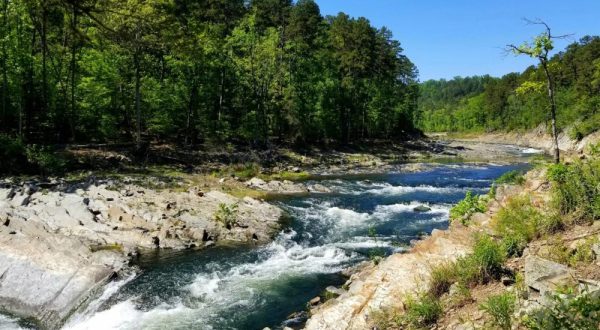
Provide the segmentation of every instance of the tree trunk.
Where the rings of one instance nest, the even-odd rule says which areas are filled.
[[[135,77],[135,100],[136,122],[136,143],[138,147],[141,147],[141,104],[140,85],[141,83],[140,62],[138,50],[136,50],[134,55]]]
[[[193,120],[194,108],[196,104],[197,92],[197,85],[196,78],[193,78],[193,80],[190,93],[190,97],[188,107],[187,117],[186,124],[186,129],[185,144],[188,145],[193,144],[192,133],[192,124]]]
[[[7,56],[6,45],[6,40],[2,44],[1,66],[2,74],[2,98],[1,103],[2,111],[0,119],[0,124],[4,129],[8,130],[8,124],[6,123],[6,119],[8,103],[8,80],[6,60]],[[7,17],[8,13],[8,0],[3,0],[3,12],[2,33],[1,37],[5,40],[8,35]]]
[[[74,125],[76,113],[76,98],[75,100],[76,92],[76,62],[77,44],[76,39],[77,17],[77,13],[75,5],[73,5],[72,12],[72,37],[71,44],[72,42],[71,53],[71,69],[70,67],[71,75],[71,113],[69,117],[69,122],[71,137],[72,141],[75,137],[75,130]]]
[[[40,39],[41,43],[42,59],[42,108],[43,112],[46,112],[48,104],[48,89],[47,66],[47,25],[48,21],[46,5],[44,3],[42,10],[41,34]]]
[[[554,161],[556,164],[560,163],[560,153],[558,141],[558,131],[556,121],[556,106],[554,88],[554,83],[547,66],[547,62],[545,60],[541,60],[542,64],[547,80],[548,94],[550,102],[551,110],[551,115],[552,135],[554,147]]]

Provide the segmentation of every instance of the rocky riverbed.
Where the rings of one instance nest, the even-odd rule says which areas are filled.
[[[275,206],[247,197],[240,199],[218,191],[203,192],[195,188],[184,191],[157,191],[134,185],[123,185],[113,181],[92,179],[78,184],[67,184],[63,182],[5,182],[0,190],[0,309],[16,316],[32,319],[42,327],[55,329],[74,311],[106,283],[126,269],[130,259],[143,249],[185,249],[203,247],[221,241],[230,241],[264,243],[269,241],[279,230],[282,211]]]

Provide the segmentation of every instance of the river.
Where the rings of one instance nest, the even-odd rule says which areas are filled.
[[[264,246],[218,246],[203,251],[165,252],[142,256],[137,262],[137,272],[110,284],[100,298],[94,301],[86,310],[75,315],[65,325],[65,329],[261,329],[267,326],[274,328],[298,325],[285,322],[292,312],[306,310],[306,303],[330,285],[339,286],[345,282],[339,271],[375,256],[405,251],[410,242],[435,229],[445,229],[448,225],[448,214],[452,204],[463,198],[466,192],[485,193],[496,178],[508,171],[527,168],[524,152],[523,162],[508,164],[430,164],[422,171],[414,173],[400,173],[320,178],[319,183],[331,189],[334,193],[284,198],[272,201],[288,212],[291,217],[290,226],[280,233],[272,243]],[[424,205],[430,209],[425,212],[416,212],[415,207]],[[0,326],[15,323],[0,318]],[[515,148],[516,152],[525,151]]]

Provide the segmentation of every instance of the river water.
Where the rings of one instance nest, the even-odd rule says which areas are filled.
[[[435,229],[445,229],[448,225],[448,215],[451,205],[463,198],[466,192],[486,193],[495,178],[508,171],[528,167],[524,161],[510,165],[430,164],[422,172],[321,178],[318,182],[331,189],[333,193],[281,199],[274,202],[291,215],[290,227],[281,232],[272,243],[264,246],[220,246],[201,251],[146,255],[140,258],[137,272],[109,285],[102,296],[91,304],[86,310],[73,316],[66,325],[65,329],[261,329],[266,326],[277,328],[292,324],[284,322],[292,312],[305,310],[307,301],[318,295],[329,285],[341,285],[344,281],[339,271],[368,259],[370,256],[405,251],[409,242]],[[415,212],[415,207],[423,205],[431,209],[426,212]],[[0,324],[15,324],[1,318]]]

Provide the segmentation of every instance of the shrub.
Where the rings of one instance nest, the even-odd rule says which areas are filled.
[[[450,220],[455,221],[460,219],[461,223],[466,224],[469,217],[475,213],[480,212],[485,212],[487,203],[486,199],[481,199],[478,195],[474,195],[471,191],[468,191],[464,199],[455,205],[450,211]]]
[[[492,325],[500,328],[504,330],[510,330],[512,325],[512,314],[514,313],[515,305],[515,298],[513,294],[507,292],[502,294],[490,296],[485,302],[480,305],[480,309],[488,313],[491,317],[491,321]]]
[[[600,299],[597,294],[593,294],[588,292],[583,292],[579,294],[573,293],[553,296],[551,305],[531,312],[525,317],[523,322],[526,328],[536,330],[560,330],[564,329],[569,330],[597,330],[600,323]]]
[[[43,174],[61,174],[65,172],[67,164],[66,160],[50,148],[49,147],[34,145],[26,146],[26,150],[25,150],[28,162],[34,166]]]
[[[514,170],[506,173],[505,173],[497,179],[495,181],[496,184],[515,184],[519,185],[524,184],[525,180],[523,172],[524,171]]]
[[[215,214],[215,220],[222,223],[226,228],[230,229],[237,224],[238,205],[234,204],[228,205],[224,203],[220,203],[217,210]]]
[[[530,241],[538,236],[543,217],[541,213],[533,206],[529,198],[525,197],[518,197],[510,200],[505,207],[500,210],[494,218],[493,226],[496,232],[504,238],[502,243],[508,256],[519,256]]]
[[[408,297],[405,303],[405,313],[399,316],[396,323],[403,329],[407,328],[410,329],[418,329],[426,327],[429,327],[437,322],[443,311],[443,307],[438,299],[428,294],[424,294],[417,297]]]
[[[560,215],[570,215],[577,222],[583,220],[587,221],[600,220],[600,159],[597,155],[593,155],[588,161],[577,161],[570,165],[558,164],[550,166],[548,172],[548,178],[553,182],[553,198],[555,206]]]
[[[490,237],[485,234],[477,238],[473,249],[473,253],[465,257],[458,259],[456,268],[458,276],[458,280],[465,285],[472,285],[485,283],[492,279],[499,278],[503,270],[502,265],[506,258],[503,248]]]
[[[18,169],[23,169],[23,165],[26,164],[25,147],[21,140],[17,138],[12,138],[8,135],[0,134],[0,173],[11,173]]]

